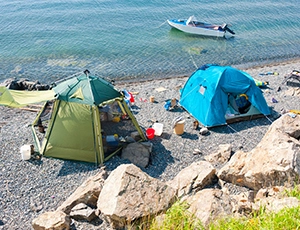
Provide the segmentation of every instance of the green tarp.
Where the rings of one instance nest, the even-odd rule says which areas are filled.
[[[55,93],[53,90],[35,91],[15,90],[11,90],[7,88],[4,86],[0,86],[0,105],[3,105],[11,107],[23,107],[27,105],[52,100],[55,98]]]

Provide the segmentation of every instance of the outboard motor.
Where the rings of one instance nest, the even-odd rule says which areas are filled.
[[[222,24],[221,28],[225,31],[227,31],[232,34],[235,34],[235,32],[230,29],[226,23]]]

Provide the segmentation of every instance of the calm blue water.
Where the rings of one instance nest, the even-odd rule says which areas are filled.
[[[84,70],[89,69],[91,73],[107,78],[121,79],[136,78],[159,78],[182,75],[189,75],[198,67],[206,63],[217,63],[222,65],[249,66],[300,57],[300,8],[299,0],[275,0],[267,1],[255,0],[249,1],[241,0],[219,1],[215,0],[203,1],[176,0],[172,1],[150,0],[54,0],[49,1],[41,0],[0,0],[0,81],[10,77],[23,77],[48,83]],[[185,34],[169,27],[165,20],[175,18],[186,18],[193,14],[200,20],[211,23],[228,23],[237,34],[233,39],[209,38]]]

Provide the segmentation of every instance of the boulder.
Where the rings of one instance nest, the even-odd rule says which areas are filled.
[[[219,148],[217,152],[213,154],[211,154],[207,156],[205,156],[205,160],[206,160],[213,163],[213,162],[217,162],[222,164],[227,162],[230,158],[232,150],[232,145],[230,144],[222,144],[218,146],[220,147]]]
[[[260,201],[255,202],[255,205],[253,205],[253,210],[257,212],[259,212],[262,206],[267,211],[276,213],[285,208],[289,208],[298,207],[300,204],[300,200],[295,197],[285,197],[280,199],[272,197],[267,197],[265,198],[258,200]]]
[[[281,185],[292,186],[299,176],[300,170],[300,144],[299,140],[300,134],[300,116],[298,115],[293,117],[288,114],[284,114],[270,126],[267,132],[261,141],[252,151],[248,152],[238,151],[233,155],[228,163],[224,167],[220,169],[217,175],[222,180],[250,188],[254,190],[258,190],[264,187],[279,186]]]
[[[245,192],[238,194],[234,194],[230,195],[232,208],[232,212],[237,216],[248,215],[252,213],[253,197],[252,198],[253,191],[251,190],[252,191]]]
[[[132,164],[124,164],[113,170],[105,182],[98,199],[97,207],[102,214],[111,224],[115,228],[121,228],[129,224],[133,223],[133,221],[150,217],[167,209],[174,200],[175,196],[175,190],[161,181],[151,177],[145,173],[139,168]]]
[[[208,225],[212,221],[218,218],[224,217],[232,214],[232,207],[229,195],[223,192],[219,189],[204,189],[199,191],[194,195],[189,197],[185,200],[189,205],[188,211],[196,215],[196,217],[200,219],[203,225]]]
[[[272,197],[275,198],[280,199],[284,197],[286,197],[287,191],[291,190],[291,188],[289,188],[281,186],[275,186],[273,187],[263,188],[257,191],[257,193],[255,195],[255,201],[257,201],[268,197]]]
[[[70,225],[71,221],[70,217],[68,215],[61,211],[54,211],[52,212],[47,212],[42,214],[32,221],[32,226],[34,230],[66,230],[70,229]]]
[[[91,221],[95,218],[97,217],[95,213],[95,212],[96,211],[85,204],[81,203],[77,205],[71,210],[70,215],[71,218],[77,220],[84,220]]]
[[[209,162],[203,161],[198,161],[200,162],[195,162],[193,163],[189,166],[180,171],[174,179],[166,183],[169,185],[174,188],[177,192],[177,196],[180,197],[202,189],[206,186],[212,183],[213,179],[217,176],[215,176],[216,170]]]
[[[139,142],[135,142],[129,144],[125,147],[122,149],[122,153],[121,156],[123,159],[127,159],[132,163],[138,166],[139,167],[144,168],[149,164],[150,154],[152,150],[152,143],[148,142],[144,142],[138,143]]]
[[[70,213],[73,207],[80,203],[83,203],[92,207],[96,207],[98,197],[103,186],[104,182],[107,177],[107,173],[104,168],[101,168],[99,172],[96,175],[89,178],[80,186],[75,190],[73,194],[69,197],[59,206],[57,210],[61,210],[67,214],[71,214]]]

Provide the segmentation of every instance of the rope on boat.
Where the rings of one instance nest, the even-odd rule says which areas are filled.
[[[160,28],[162,26],[166,23],[168,22],[166,21],[164,22],[159,26],[156,28]]]
[[[196,68],[197,70],[198,68],[198,67],[195,62],[189,50],[188,52],[189,54],[193,63]]]

